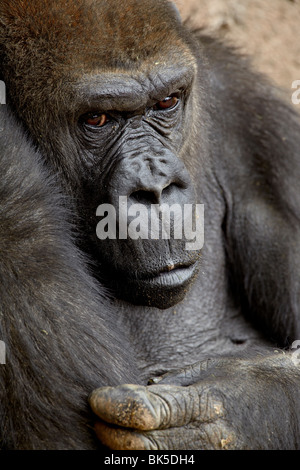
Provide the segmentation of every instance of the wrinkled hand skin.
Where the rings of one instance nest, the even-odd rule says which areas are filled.
[[[103,387],[92,392],[89,401],[93,411],[101,419],[95,423],[96,435],[106,447],[116,450],[191,450],[202,449],[206,450],[225,449],[300,449],[300,408],[300,367],[296,367],[289,354],[278,353],[270,356],[253,359],[222,358],[203,361],[181,370],[174,371],[152,380],[153,385],[146,386],[126,385],[115,387]]]

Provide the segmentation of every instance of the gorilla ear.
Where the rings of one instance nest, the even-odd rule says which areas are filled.
[[[179,21],[182,23],[182,18],[180,13],[175,3],[173,2],[174,1],[170,2],[173,9],[175,13],[178,20]]]

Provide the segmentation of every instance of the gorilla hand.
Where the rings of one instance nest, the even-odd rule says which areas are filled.
[[[300,376],[300,369],[293,364],[288,354],[276,354],[252,359],[222,358],[203,361],[178,371],[171,372],[153,380],[154,385],[148,386],[127,385],[99,388],[90,395],[90,403],[92,410],[102,419],[95,424],[96,434],[105,446],[115,450],[171,450],[218,449],[258,449],[295,448],[299,443],[293,442],[291,426],[297,426],[299,412],[300,394],[296,384]]]

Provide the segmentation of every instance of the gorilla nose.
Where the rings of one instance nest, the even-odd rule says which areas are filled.
[[[149,155],[148,153],[143,155],[137,152],[121,161],[115,173],[112,177],[109,183],[110,191],[109,190],[110,198],[114,203],[117,203],[118,196],[127,196],[129,204],[142,204],[148,207],[153,204],[164,204],[185,203],[190,196],[191,183],[190,178],[181,161],[170,152],[165,151],[160,154],[153,152]]]

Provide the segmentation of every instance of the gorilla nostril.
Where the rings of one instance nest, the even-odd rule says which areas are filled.
[[[145,205],[152,204],[156,204],[158,203],[158,199],[157,194],[150,190],[139,190],[132,193],[131,192],[130,199],[132,200],[136,203],[145,204]]]

